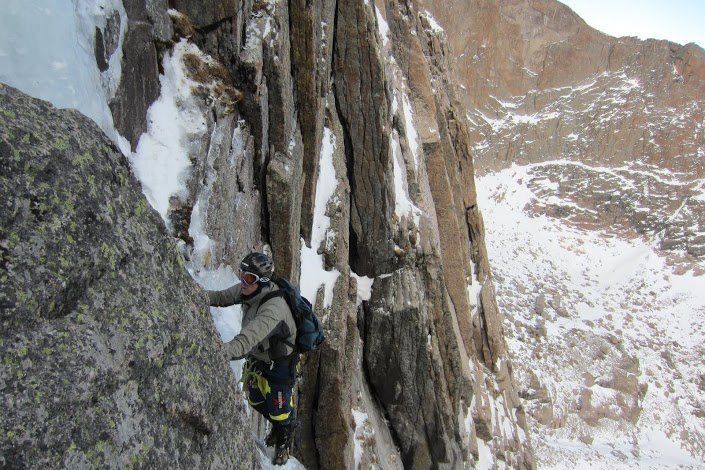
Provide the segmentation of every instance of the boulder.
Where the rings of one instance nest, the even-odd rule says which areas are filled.
[[[4,410],[0,419],[0,466],[14,468],[31,466],[84,468],[169,467],[242,467],[251,465],[253,454],[246,411],[208,310],[206,296],[189,277],[174,243],[157,213],[150,208],[125,159],[94,123],[75,111],[59,111],[8,86],[0,85],[0,191],[1,247],[0,328],[0,398]]]

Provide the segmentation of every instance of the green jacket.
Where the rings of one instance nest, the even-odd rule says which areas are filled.
[[[296,325],[290,310],[284,298],[280,296],[269,299],[260,307],[260,302],[265,295],[280,289],[271,281],[269,285],[263,286],[259,293],[252,298],[244,300],[241,293],[241,284],[236,284],[222,291],[207,291],[211,306],[225,307],[241,303],[243,313],[240,333],[224,346],[231,359],[240,359],[247,356],[267,362],[287,356],[293,352],[293,348],[279,340],[284,337],[290,344],[295,344],[296,334]]]

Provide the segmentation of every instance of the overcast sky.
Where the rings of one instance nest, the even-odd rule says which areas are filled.
[[[705,0],[559,0],[567,5],[593,27],[612,36],[636,36],[643,39],[652,38],[669,40],[681,44],[694,42],[705,49]]]

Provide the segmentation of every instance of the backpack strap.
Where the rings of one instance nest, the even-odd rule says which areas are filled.
[[[269,300],[276,297],[282,297],[286,294],[280,289],[277,290],[269,293],[264,296],[260,301],[258,306],[258,310],[265,303]]]
[[[265,303],[273,298],[280,297],[285,297],[285,292],[281,288],[277,290],[269,293],[264,296],[260,301],[258,306],[258,310]],[[281,342],[293,349],[292,355],[296,353],[296,346],[290,342],[285,338],[278,338],[280,342]],[[289,306],[288,302],[286,302],[287,306],[291,310]],[[293,311],[292,316],[293,318]]]

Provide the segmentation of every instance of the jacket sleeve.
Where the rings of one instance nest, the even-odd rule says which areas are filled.
[[[210,306],[225,307],[240,303],[242,302],[241,291],[241,284],[238,283],[224,290],[218,291],[207,291]]]
[[[240,359],[244,357],[249,353],[261,342],[283,329],[284,333],[288,333],[289,328],[287,327],[281,311],[266,304],[261,307],[252,321],[248,323],[234,339],[224,345],[228,355],[233,359]]]

